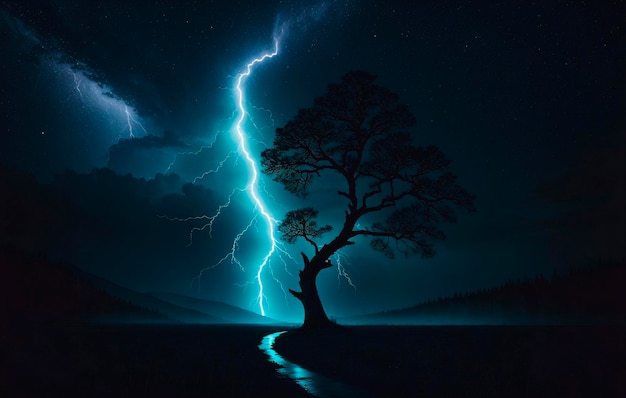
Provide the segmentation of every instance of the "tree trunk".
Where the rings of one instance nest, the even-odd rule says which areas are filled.
[[[333,266],[329,261],[318,264],[309,261],[303,254],[305,261],[305,265],[303,270],[299,274],[300,279],[299,284],[302,291],[298,292],[290,289],[289,292],[302,302],[304,309],[304,321],[302,328],[310,329],[330,326],[334,325],[327,316],[321,302],[316,285],[316,280],[317,276],[321,270]]]

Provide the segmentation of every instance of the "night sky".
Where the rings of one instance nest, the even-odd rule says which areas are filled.
[[[626,10],[621,2],[511,1],[502,2],[404,1],[166,1],[142,2],[105,0],[84,2],[60,1],[3,1],[0,7],[1,60],[0,65],[0,166],[3,171],[4,222],[3,242],[46,253],[125,286],[142,291],[169,291],[222,301],[258,312],[256,273],[268,246],[267,226],[245,190],[251,171],[238,149],[233,127],[238,116],[234,86],[249,61],[274,47],[274,38],[281,29],[278,55],[257,66],[244,86],[248,118],[243,122],[251,153],[258,163],[260,152],[272,144],[275,131],[350,70],[363,70],[378,75],[378,83],[394,91],[416,116],[415,142],[439,146],[452,162],[451,168],[464,188],[476,195],[476,213],[460,212],[457,223],[443,226],[448,239],[436,244],[437,255],[431,259],[398,256],[393,261],[370,249],[366,240],[343,251],[340,260],[350,280],[340,276],[335,267],[321,273],[317,283],[328,314],[332,317],[404,307],[442,296],[583,266],[625,259],[624,221],[626,101]],[[289,210],[311,204],[320,210],[320,222],[339,226],[345,205],[332,183],[319,183],[304,202],[266,176],[260,176],[260,196],[277,221]],[[298,252],[309,247],[284,245],[295,259],[275,255],[263,274],[267,315],[286,320],[302,320],[302,305],[280,288],[297,288],[297,272],[302,266]],[[210,227],[203,227],[220,208],[222,213]],[[247,228],[236,246],[232,244],[238,233]]]

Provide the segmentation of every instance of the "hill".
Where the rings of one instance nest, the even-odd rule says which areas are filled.
[[[186,296],[172,293],[162,292],[149,293],[151,296],[169,303],[200,312],[212,315],[224,320],[228,323],[241,324],[261,324],[266,325],[283,324],[283,322],[267,317],[262,316],[253,312],[234,306],[225,303]]]
[[[459,293],[402,309],[344,318],[338,321],[344,324],[617,324],[622,325],[626,324],[626,265],[619,263],[610,263],[575,270],[565,275],[555,275],[549,280],[542,276],[526,281],[510,281],[502,286],[466,293]]]
[[[222,324],[230,322],[217,316],[192,309],[183,307],[160,299],[151,295],[135,291],[119,285],[108,280],[84,271],[73,266],[72,272],[82,280],[86,281],[91,285],[105,292],[112,297],[144,308],[148,308],[156,312],[163,314],[172,321],[186,323],[209,324]]]
[[[169,293],[146,294],[129,289],[105,279],[82,270],[70,264],[59,262],[55,263],[43,254],[35,254],[9,246],[1,246],[0,251],[0,264],[2,264],[3,277],[0,281],[0,315],[3,319],[31,321],[88,321],[176,323],[207,324],[255,324],[270,325],[283,323],[273,319],[264,317],[247,310],[223,303],[195,298]]]
[[[29,253],[19,249],[3,246],[0,250],[0,261],[3,273],[0,283],[0,318],[10,321],[81,321],[101,319],[114,319],[126,322],[171,322],[168,318],[157,311],[110,295],[73,273],[73,267],[67,264],[53,262],[45,255]]]
[[[145,308],[149,308],[164,315],[173,320],[185,323],[208,324],[264,324],[268,325],[282,323],[276,320],[258,315],[250,311],[234,306],[219,302],[190,297],[167,292],[149,293],[142,293],[124,287],[105,279],[78,269],[74,267],[74,272],[83,279],[112,296]]]

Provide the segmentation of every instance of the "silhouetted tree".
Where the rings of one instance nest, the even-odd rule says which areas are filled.
[[[343,247],[354,244],[354,238],[361,236],[372,238],[369,245],[392,259],[396,250],[402,253],[420,253],[424,258],[435,255],[432,240],[445,238],[439,223],[455,221],[455,207],[473,210],[473,196],[458,185],[456,175],[446,171],[450,163],[437,146],[415,146],[409,131],[415,124],[415,118],[405,105],[399,103],[398,96],[387,89],[375,84],[376,77],[366,72],[350,72],[344,76],[339,84],[330,84],[326,94],[316,99],[312,107],[300,110],[295,117],[282,128],[277,129],[273,147],[262,151],[263,171],[285,186],[288,191],[304,199],[317,176],[333,174],[340,176],[337,195],[348,200],[343,226],[334,238],[320,248],[314,240],[332,229],[329,225],[318,227],[316,221],[317,211],[311,208],[289,211],[279,227],[283,239],[292,244],[300,236],[313,246],[314,254],[310,259],[303,251],[304,268],[300,273],[300,291],[289,291],[303,303],[305,313],[304,327],[319,327],[330,323],[321,303],[316,286],[316,277],[321,270],[332,266],[329,258]],[[364,225],[366,219],[376,219],[368,226]]]

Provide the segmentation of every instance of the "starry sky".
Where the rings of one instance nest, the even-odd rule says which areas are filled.
[[[447,239],[436,244],[437,255],[430,260],[417,257],[387,259],[359,241],[332,261],[340,262],[349,279],[332,268],[321,273],[317,284],[330,317],[404,307],[442,296],[583,266],[624,259],[624,173],[626,117],[626,45],[625,8],[620,2],[342,1],[158,1],[152,2],[100,0],[87,2],[51,1],[3,1],[0,6],[0,37],[3,60],[0,64],[0,164],[4,197],[2,242],[48,253],[125,286],[142,291],[171,291],[230,303],[258,312],[257,268],[268,246],[266,226],[244,189],[251,173],[234,140],[233,125],[238,115],[234,86],[249,61],[274,47],[274,39],[280,31],[279,54],[257,66],[245,82],[246,136],[254,156],[272,144],[274,132],[350,70],[362,70],[378,75],[378,83],[397,93],[418,119],[413,134],[418,144],[439,146],[449,158],[462,186],[476,195],[476,213],[459,213],[458,223],[444,226]],[[300,303],[281,289],[297,288],[297,272],[302,266],[297,253],[307,247],[295,244],[273,259],[263,275],[267,315],[286,320],[301,320]],[[345,204],[331,184],[320,184],[306,202],[296,198],[266,176],[261,176],[259,191],[272,216],[279,220],[288,210],[310,205],[320,208],[320,221],[339,227]],[[221,215],[206,226],[218,210]],[[235,246],[232,241],[246,230]]]

